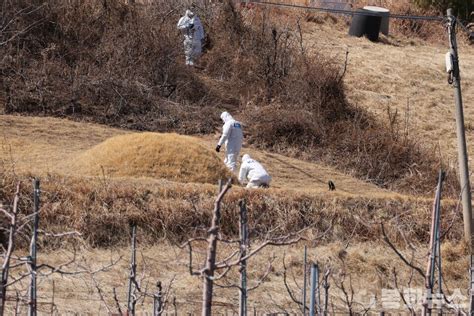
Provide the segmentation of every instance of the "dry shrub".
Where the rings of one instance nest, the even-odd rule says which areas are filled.
[[[397,32],[408,37],[413,37],[420,38],[424,40],[435,41],[437,42],[445,40],[446,36],[444,25],[441,21],[428,21],[408,19],[391,19],[391,27]],[[421,9],[411,4],[401,3],[393,8],[396,14],[408,15],[429,16],[442,16],[446,13],[442,13],[429,9]]]
[[[140,228],[142,242],[154,243],[162,239],[175,242],[205,233],[211,220],[217,186],[173,183],[162,180],[147,183],[129,182],[123,180],[70,178],[50,176],[42,178],[41,217],[41,226],[52,232],[79,230],[90,245],[105,247],[128,244],[129,223],[136,222]],[[316,195],[299,194],[275,190],[247,190],[234,187],[223,201],[221,227],[223,235],[234,239],[238,234],[238,201],[244,197],[248,204],[252,239],[287,234],[309,226],[308,236],[317,236],[326,231],[323,243],[340,242],[350,238],[352,242],[376,240],[381,236],[380,222],[384,222],[392,240],[402,244],[405,238],[414,242],[428,242],[432,201],[409,199],[371,199],[364,197],[335,196],[331,199]],[[453,220],[454,224],[446,238],[455,242],[462,239],[462,223],[459,219],[460,214],[450,212],[457,207],[453,201],[443,201],[443,207],[449,215],[443,223],[443,232]],[[0,201],[6,205],[11,202],[15,178],[2,172],[2,185],[0,189]],[[27,178],[24,182],[21,198],[21,212],[31,212],[31,189]],[[405,233],[404,237],[397,234],[399,228]]]
[[[218,116],[208,116],[210,110],[206,108],[217,98],[197,75],[184,66],[181,34],[176,30],[176,22],[184,6],[180,2],[158,1],[147,7],[126,5],[118,1],[56,1],[23,0],[11,2],[8,11],[14,17],[14,12],[29,8],[36,8],[33,15],[18,15],[7,31],[14,32],[41,21],[40,26],[31,29],[0,48],[0,52],[7,57],[0,64],[0,70],[5,78],[0,85],[6,96],[5,111],[43,115],[66,116],[91,120],[112,125],[140,130],[177,131],[185,133],[210,133],[218,120]]]

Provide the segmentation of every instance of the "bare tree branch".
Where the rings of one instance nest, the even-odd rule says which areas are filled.
[[[286,254],[284,254],[283,257],[283,280],[285,287],[286,290],[290,297],[292,301],[300,306],[304,306],[303,302],[297,299],[290,287],[287,280],[287,268],[285,260]],[[308,306],[307,308],[306,306],[305,310],[309,310]]]
[[[104,305],[108,312],[108,314],[112,314],[112,312],[105,299],[103,295],[102,290],[94,276],[94,274],[91,274],[91,279],[98,293],[100,299],[104,304]]]
[[[116,289],[114,286],[113,291],[113,297],[117,310],[119,314],[119,315],[123,315],[123,313],[121,307],[121,306],[117,297]]]
[[[404,263],[411,268],[418,272],[419,275],[423,277],[424,280],[425,278],[425,273],[418,267],[417,267],[408,261],[396,248],[390,240],[387,235],[385,231],[385,229],[383,223],[381,223],[381,227],[384,240],[387,244]]]
[[[0,315],[3,315],[8,285],[8,279],[10,268],[10,262],[15,246],[15,240],[17,225],[18,204],[19,200],[20,188],[20,184],[18,181],[15,194],[11,214],[4,212],[10,216],[10,226],[9,233],[7,250],[5,254],[0,277]]]
[[[40,229],[39,228],[38,233],[48,237],[62,237],[77,236],[81,236],[83,235],[79,232],[75,231],[59,233],[52,233],[46,232]]]

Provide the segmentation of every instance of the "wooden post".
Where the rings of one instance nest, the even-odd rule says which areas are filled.
[[[434,292],[435,276],[436,260],[438,257],[439,287],[439,292],[441,292],[441,263],[439,250],[440,242],[440,214],[441,198],[442,186],[445,176],[444,172],[440,170],[438,181],[437,188],[433,205],[432,216],[432,222],[430,235],[429,254],[425,282],[426,294],[425,301],[423,305],[423,315],[431,315],[431,300]]]
[[[322,315],[327,316],[328,314],[328,310],[329,294],[329,290],[330,286],[328,280],[330,274],[330,270],[326,270],[324,277],[324,281],[323,285],[325,293],[324,302],[324,314]]]
[[[8,278],[8,270],[6,269],[2,269],[1,273],[0,284],[0,316],[3,316],[6,303],[6,281]]]
[[[52,283],[52,294],[51,305],[51,309],[50,311],[51,315],[54,315],[55,305],[55,282],[53,278]]]

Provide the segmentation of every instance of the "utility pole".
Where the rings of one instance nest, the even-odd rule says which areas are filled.
[[[471,192],[469,175],[468,158],[466,145],[465,132],[463,109],[461,89],[461,83],[459,65],[459,61],[457,49],[456,30],[456,23],[457,21],[452,9],[448,9],[447,14],[448,22],[447,27],[450,50],[446,57],[446,65],[449,76],[449,82],[455,89],[456,120],[457,128],[458,154],[460,181],[462,196],[463,215],[465,239],[469,246],[470,250],[470,313],[474,312],[474,269],[473,246],[472,223],[472,215]]]
[[[39,220],[40,186],[40,180],[35,178],[33,181],[34,191],[33,190],[34,207],[33,211],[34,219],[32,236],[30,248],[30,263],[31,271],[30,294],[30,298],[28,316],[36,316],[37,314],[37,255],[37,243]]]

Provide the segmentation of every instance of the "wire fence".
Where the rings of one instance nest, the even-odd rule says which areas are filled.
[[[415,15],[393,14],[394,13],[385,14],[376,12],[372,12],[360,11],[349,9],[342,9],[327,7],[319,6],[309,6],[294,4],[285,3],[281,3],[266,1],[249,1],[247,2],[255,5],[266,6],[280,7],[285,8],[304,9],[304,10],[324,12],[338,14],[353,16],[355,15],[368,16],[380,15],[381,16],[388,16],[389,18],[398,19],[418,20],[431,21],[445,21],[447,17],[441,16],[421,16]]]

